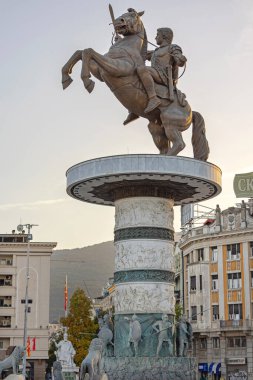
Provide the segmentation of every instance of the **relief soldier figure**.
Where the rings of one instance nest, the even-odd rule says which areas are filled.
[[[156,355],[159,356],[162,346],[164,342],[168,345],[169,349],[169,355],[171,356],[173,355],[172,330],[173,325],[172,324],[169,320],[168,316],[165,314],[162,315],[162,320],[159,320],[155,322],[152,326],[155,331],[158,335],[158,342]]]

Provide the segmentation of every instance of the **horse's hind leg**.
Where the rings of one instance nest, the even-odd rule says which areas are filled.
[[[165,134],[164,128],[159,124],[154,122],[150,122],[148,125],[149,130],[152,136],[154,142],[160,152],[160,154],[167,154],[168,148],[168,140]]]
[[[168,148],[167,155],[174,156],[175,156],[185,148],[185,144],[183,140],[181,132],[179,131],[177,126],[173,125],[164,125],[165,133],[169,141],[171,142],[172,146]]]
[[[82,52],[81,50],[77,50],[71,57],[63,67],[62,70],[62,83],[63,89],[66,89],[71,83],[73,81],[69,74],[71,74],[73,66],[80,60],[82,59]]]

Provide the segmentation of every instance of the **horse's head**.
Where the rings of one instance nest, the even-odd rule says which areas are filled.
[[[133,9],[134,8],[129,8],[127,13],[125,13],[116,19],[115,18],[114,26],[117,33],[122,35],[125,36],[133,34],[136,34],[140,32],[144,29],[141,19],[141,17],[144,13],[144,11],[142,12],[138,12]]]

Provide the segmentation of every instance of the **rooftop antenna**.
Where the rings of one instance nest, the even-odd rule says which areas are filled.
[[[25,233],[23,232],[25,227],[28,231],[27,238],[27,253],[26,274],[26,278],[25,299],[24,320],[24,331],[23,344],[24,348],[23,363],[22,373],[25,378],[26,378],[26,365],[27,353],[26,349],[27,345],[27,323],[28,303],[28,288],[30,275],[29,274],[29,266],[30,246],[30,242],[32,239],[31,228],[34,226],[39,226],[36,224],[20,224],[17,226],[17,230],[22,233]]]

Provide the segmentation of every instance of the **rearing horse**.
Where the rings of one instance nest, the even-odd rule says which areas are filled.
[[[149,120],[148,128],[160,153],[174,156],[184,149],[185,145],[181,132],[187,130],[192,123],[193,125],[192,140],[194,158],[201,160],[206,161],[209,153],[209,149],[205,134],[205,127],[204,120],[198,112],[192,111],[188,103],[184,98],[183,94],[179,90],[175,89],[174,101],[170,101],[166,96],[162,95],[161,85],[155,84],[158,96],[161,98],[161,104],[154,110],[146,114],[144,111],[148,102],[147,94],[137,74],[136,68],[145,64],[147,49],[147,36],[141,18],[144,12],[139,13],[129,8],[128,12],[117,18],[114,22],[114,26],[118,35],[122,35],[106,54],[102,55],[90,48],[76,51],[62,69],[62,80],[63,90],[71,84],[72,80],[70,76],[73,66],[80,60],[82,60],[81,78],[87,91],[92,93],[95,83],[90,79],[91,74],[102,82],[105,82],[117,98],[131,113],[145,118]]]

